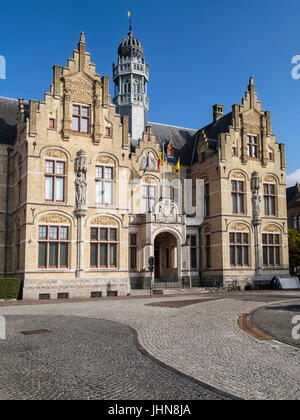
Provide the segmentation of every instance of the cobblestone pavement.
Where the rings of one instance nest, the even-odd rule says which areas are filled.
[[[294,340],[292,336],[292,330],[296,325],[291,323],[294,316],[300,316],[300,300],[298,301],[294,301],[287,304],[278,304],[272,305],[266,308],[261,308],[256,311],[255,312],[252,317],[252,322],[259,328],[276,339],[284,342],[290,345],[295,346],[300,348],[300,339]]]
[[[224,392],[246,399],[300,399],[300,377],[299,350],[276,342],[259,342],[246,335],[237,325],[238,314],[249,313],[255,309],[267,305],[261,298],[263,293],[259,294],[249,294],[249,298],[244,294],[201,303],[181,308],[150,307],[145,305],[153,302],[153,299],[124,300],[101,302],[68,303],[47,305],[6,307],[0,307],[0,315],[54,315],[75,316],[118,321],[129,325],[138,331],[139,342],[151,355],[170,366]],[[291,299],[295,293],[269,293],[267,293],[275,303],[277,297]],[[162,296],[161,302],[169,299]],[[186,299],[196,298],[191,296]]]
[[[149,399],[180,400],[229,399],[161,366],[138,351],[134,343],[134,332],[128,326],[109,321],[76,317],[40,316],[9,316],[7,320],[7,340],[0,343],[0,399],[103,399],[107,400],[138,399],[145,400]],[[19,332],[40,329],[50,330],[49,334],[31,335],[24,336]]]

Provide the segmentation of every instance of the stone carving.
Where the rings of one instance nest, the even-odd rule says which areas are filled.
[[[280,234],[280,228],[278,226],[274,225],[270,225],[263,227],[263,232],[279,232]]]
[[[260,188],[261,178],[259,177],[257,172],[253,172],[251,180],[252,201],[253,217],[253,224],[257,226],[261,224],[260,208],[260,204],[261,200],[259,193]]]
[[[96,162],[100,163],[113,165],[115,164],[113,159],[107,156],[101,155],[96,158]]]
[[[266,176],[265,176],[264,180],[265,182],[276,183],[276,181],[275,177],[271,176],[273,175],[268,175]]]
[[[64,153],[56,149],[51,149],[47,151],[46,156],[49,157],[62,159],[66,159],[66,157]]]
[[[256,112],[252,111],[249,112],[244,114],[243,117],[243,121],[246,123],[251,124],[255,126],[259,126],[260,124],[260,117]]]
[[[155,210],[156,218],[156,222],[174,223],[177,221],[178,213],[179,213],[176,205],[169,199],[164,199],[157,204]]]
[[[240,172],[235,172],[232,174],[232,178],[237,179],[245,179],[245,176]]]
[[[79,209],[86,208],[87,202],[87,183],[86,179],[87,169],[87,159],[85,150],[81,150],[77,153],[77,157],[75,161],[75,168],[76,178],[75,182],[76,190],[76,209],[81,210]]]
[[[111,226],[118,226],[118,222],[112,218],[111,218],[107,216],[98,216],[91,220],[90,225],[94,225]]]
[[[158,161],[156,157],[153,152],[145,152],[142,157],[141,161],[140,170],[143,170],[143,172],[146,166],[147,160],[148,153],[149,155],[149,167],[146,169],[152,172],[157,172],[158,166]]]
[[[240,231],[244,232],[245,231],[249,232],[249,227],[241,223],[235,223],[230,226],[230,231]]]
[[[40,218],[39,223],[59,224],[69,224],[69,220],[66,218],[62,216],[58,215],[48,215]]]

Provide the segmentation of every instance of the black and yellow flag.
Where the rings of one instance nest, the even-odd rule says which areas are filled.
[[[176,166],[174,170],[175,174],[178,176],[180,172],[180,158],[179,158]]]

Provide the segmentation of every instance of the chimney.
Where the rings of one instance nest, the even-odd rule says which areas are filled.
[[[217,104],[213,106],[213,122],[216,123],[220,118],[224,116],[224,106],[219,104]]]

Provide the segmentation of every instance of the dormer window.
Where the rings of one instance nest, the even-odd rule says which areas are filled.
[[[73,104],[72,123],[72,127],[73,131],[83,133],[89,133],[90,127],[90,107],[86,105]]]
[[[257,158],[258,156],[258,137],[255,135],[249,135],[247,136],[247,140],[248,156],[251,158]]]

